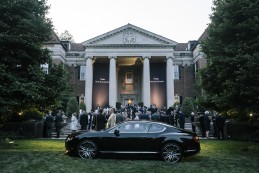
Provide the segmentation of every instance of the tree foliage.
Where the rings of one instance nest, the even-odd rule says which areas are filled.
[[[73,35],[68,31],[66,30],[62,33],[61,33],[59,37],[61,41],[67,41],[74,42]]]
[[[40,105],[44,108],[48,108],[46,107],[52,108],[54,107],[59,108],[64,110],[65,109],[64,102],[66,102],[66,100],[68,93],[68,82],[67,84],[68,78],[68,73],[66,69],[63,65],[53,65],[50,69],[48,74],[45,74],[44,83],[44,87],[41,88],[44,89],[40,92],[43,94],[41,99],[41,103],[37,103]]]
[[[86,106],[84,102],[80,102],[79,107],[81,110],[86,111]]]
[[[186,117],[189,117],[192,111],[193,113],[195,111],[194,106],[193,100],[191,98],[187,97],[186,97],[183,102],[181,109],[183,113],[184,113]]]
[[[211,16],[211,22],[207,28],[208,37],[202,44],[202,49],[205,54],[208,61],[207,67],[201,71],[202,81],[202,85],[206,92],[206,96],[204,102],[213,109],[223,112],[223,111],[241,115],[246,115],[252,112],[257,114],[259,110],[259,41],[258,43],[259,35],[259,1],[251,0],[214,0],[213,14]]]
[[[52,30],[52,24],[50,19],[46,17],[49,8],[46,4],[46,0],[5,0],[0,2],[0,13],[1,17],[0,22],[0,98],[0,124],[7,120],[12,113],[18,112],[32,108],[38,108],[53,105],[63,89],[65,71],[59,67],[53,67],[48,74],[44,73],[41,67],[42,64],[50,63],[51,61],[49,49],[43,49],[43,43],[48,41],[50,38]]]

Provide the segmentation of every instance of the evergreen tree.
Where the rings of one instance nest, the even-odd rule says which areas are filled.
[[[204,102],[213,109],[220,111],[224,111],[232,114],[245,116],[251,113],[259,113],[259,41],[258,43],[259,35],[259,1],[253,0],[214,0],[213,14],[211,16],[211,22],[207,28],[208,37],[202,44],[202,50],[206,55],[208,62],[207,67],[201,71],[202,81],[202,85],[206,92],[206,96]]]
[[[62,33],[61,33],[59,37],[61,41],[67,41],[74,42],[74,40],[72,34],[70,34],[70,32],[66,30]]]
[[[86,106],[84,102],[80,102],[79,107],[81,110],[86,111]]]
[[[43,93],[41,100],[41,103],[37,103],[43,107],[47,108],[50,107],[57,107],[60,109],[65,110],[65,106],[64,108],[65,103],[63,102],[67,102],[68,96],[68,77],[68,72],[66,68],[62,65],[53,65],[50,69],[48,74],[45,74],[44,83],[44,87],[41,88],[44,89],[40,92]]]
[[[79,111],[79,107],[77,99],[74,97],[70,97],[67,105],[66,115],[70,117],[71,117],[72,113],[78,113]]]
[[[46,17],[49,8],[46,4],[46,0],[5,0],[0,2],[0,72],[0,125],[9,118],[11,114],[35,107],[37,108],[49,106],[55,103],[56,100],[62,92],[64,85],[64,78],[65,74],[64,70],[59,67],[53,67],[47,75],[40,66],[43,64],[50,63],[51,61],[50,55],[48,49],[43,49],[43,43],[48,41],[50,38],[52,30],[52,24],[50,19]]]
[[[192,99],[188,97],[186,97],[183,102],[181,109],[183,113],[184,113],[186,117],[189,117],[192,111],[193,113],[194,111],[194,104]]]

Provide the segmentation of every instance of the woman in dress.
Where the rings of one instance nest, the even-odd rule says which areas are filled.
[[[73,133],[74,132],[77,130],[77,125],[78,121],[76,115],[76,113],[73,113],[71,118],[70,131],[71,129]]]
[[[210,130],[210,125],[211,121],[209,117],[209,112],[207,111],[205,111],[204,122],[206,133],[206,138],[209,138],[209,133],[211,129]]]

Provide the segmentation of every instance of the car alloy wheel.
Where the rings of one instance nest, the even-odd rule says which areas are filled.
[[[96,157],[97,153],[97,147],[94,142],[87,140],[83,140],[83,141],[79,143],[77,150],[79,157],[83,159],[92,159]]]
[[[178,145],[174,143],[169,143],[165,145],[164,145],[161,152],[162,156],[163,159],[167,162],[171,163],[175,163],[180,161],[182,157],[182,151],[179,145]]]

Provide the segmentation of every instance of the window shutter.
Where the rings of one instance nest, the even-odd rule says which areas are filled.
[[[183,68],[179,68],[179,65],[178,67],[179,71],[179,75],[178,79],[181,79],[182,77],[182,72]]]
[[[78,80],[80,80],[80,72],[81,66],[80,66],[75,67],[77,68],[78,74]]]

